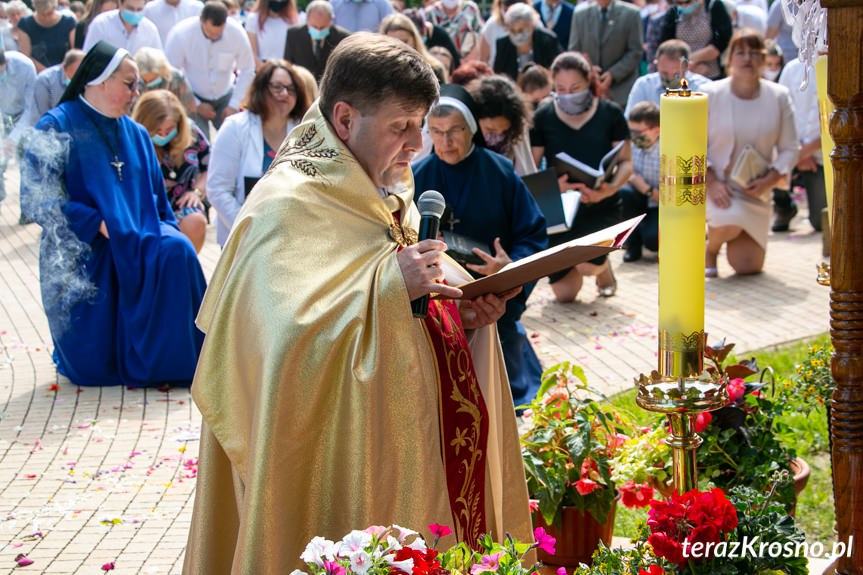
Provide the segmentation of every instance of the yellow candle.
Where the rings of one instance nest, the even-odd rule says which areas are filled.
[[[660,124],[660,197],[659,220],[660,243],[659,260],[659,312],[660,354],[676,353],[677,358],[659,364],[664,376],[685,377],[693,375],[701,361],[698,343],[703,336],[704,310],[706,164],[708,101],[706,94],[674,92],[661,97]]]
[[[827,93],[827,77],[828,71],[827,56],[821,56],[816,63],[816,78],[820,118],[821,142],[828,214],[832,223],[832,204],[834,187],[833,182],[833,168],[830,154],[835,146],[829,130],[830,118],[834,110],[834,106]]]

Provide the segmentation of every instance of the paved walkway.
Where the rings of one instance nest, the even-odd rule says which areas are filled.
[[[112,573],[179,574],[194,495],[200,417],[186,390],[130,390],[119,388],[77,388],[55,373],[51,359],[51,339],[40,301],[38,275],[38,225],[18,226],[17,177],[11,167],[7,174],[8,197],[0,208],[0,573],[98,574],[108,562],[116,564]],[[618,296],[599,302],[588,279],[583,302],[566,305],[552,303],[549,287],[541,283],[532,297],[524,322],[545,366],[567,359],[585,366],[592,384],[609,392],[629,388],[635,375],[655,368],[657,280],[655,257],[633,264],[620,264],[620,254],[615,254]],[[792,233],[771,237],[765,273],[755,277],[733,278],[725,262],[720,262],[720,277],[707,283],[707,328],[712,337],[729,337],[742,351],[771,346],[827,331],[829,289],[815,284],[815,266],[820,260],[821,240],[802,217],[796,218]],[[212,235],[200,258],[209,275],[220,253]],[[22,553],[34,562],[29,567],[15,568],[15,557]]]

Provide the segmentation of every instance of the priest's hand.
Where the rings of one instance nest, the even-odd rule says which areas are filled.
[[[443,269],[439,266],[442,259],[442,252],[446,250],[446,244],[438,240],[427,239],[401,249],[397,254],[397,258],[411,302],[412,301],[430,293],[438,293],[447,298],[459,298],[463,293],[457,288],[443,284],[435,283],[444,279],[445,275]]]
[[[197,114],[206,119],[209,120],[215,119],[216,115],[215,110],[212,105],[206,102],[201,102],[197,107]]]
[[[520,292],[522,288],[518,287],[500,295],[488,294],[476,298],[472,300],[463,301],[459,309],[459,313],[462,321],[463,328],[466,330],[476,329],[494,323],[503,316],[506,310],[506,302]]]
[[[465,264],[467,268],[475,272],[485,275],[490,275],[495,273],[512,261],[505,250],[502,248],[499,237],[494,239],[495,257],[478,248],[473,248],[473,253],[480,257],[485,263],[481,265],[471,264]]]
[[[99,232],[99,233],[105,237],[107,240],[109,237],[109,233],[108,233],[105,221],[104,220],[100,223]]]

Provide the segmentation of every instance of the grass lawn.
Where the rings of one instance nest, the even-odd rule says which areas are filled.
[[[793,432],[782,437],[783,442],[796,450],[797,454],[809,463],[811,470],[809,482],[798,498],[796,520],[798,527],[805,532],[808,542],[820,541],[826,545],[834,540],[833,528],[835,519],[827,422],[825,409],[807,410],[787,412],[781,419]],[[754,356],[761,368],[771,366],[775,372],[777,382],[794,377],[796,366],[806,358],[808,345],[815,343],[820,345],[829,344],[829,336],[825,334],[814,339],[757,351],[738,358],[743,359]],[[647,510],[633,510],[618,504],[614,532],[615,536],[630,537],[635,534],[636,526],[647,519]],[[635,402],[635,389],[613,396],[611,400],[618,410],[625,411],[642,424],[649,424],[657,416],[638,407]],[[737,362],[732,356],[728,364]]]

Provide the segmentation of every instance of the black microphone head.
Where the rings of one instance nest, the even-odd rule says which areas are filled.
[[[443,214],[446,208],[446,203],[444,197],[437,191],[429,190],[422,193],[417,202],[418,209],[422,217],[431,216],[435,217],[439,219]]]

